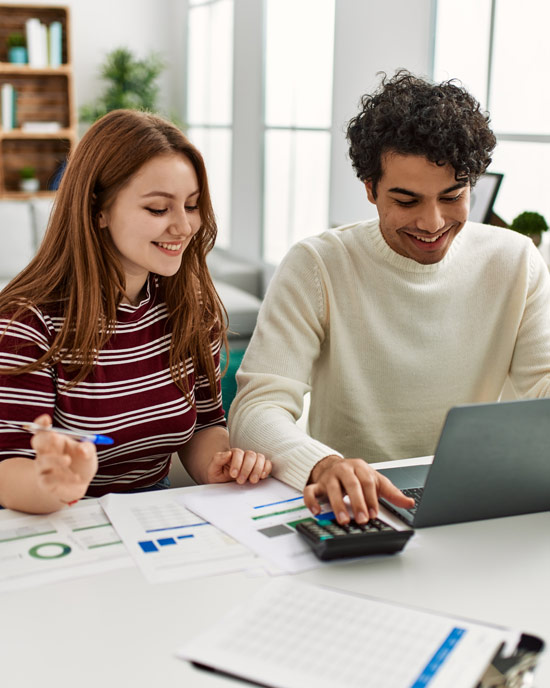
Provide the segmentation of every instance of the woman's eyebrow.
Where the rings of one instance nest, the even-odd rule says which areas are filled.
[[[174,198],[173,194],[167,192],[161,191],[153,191],[142,195],[142,198],[145,198],[155,196],[160,196],[170,198]]]
[[[142,195],[142,198],[157,196],[165,197],[173,199],[174,195],[168,192],[162,191],[152,191]],[[196,190],[186,198],[191,198],[199,194],[201,190]]]

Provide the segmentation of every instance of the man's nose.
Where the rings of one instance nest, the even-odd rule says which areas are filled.
[[[431,233],[436,233],[445,227],[445,219],[438,204],[434,204],[423,207],[417,217],[416,224],[418,229]]]

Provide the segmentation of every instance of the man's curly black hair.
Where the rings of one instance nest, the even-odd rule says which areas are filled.
[[[472,187],[489,165],[496,140],[489,126],[489,116],[480,110],[479,104],[467,91],[452,80],[438,84],[432,84],[411,74],[405,70],[399,70],[390,80],[384,74],[379,88],[375,93],[364,95],[361,100],[362,111],[348,123],[347,137],[350,144],[349,153],[353,166],[359,179],[372,182],[374,193],[382,174],[382,155],[390,150],[400,154],[420,155],[439,165],[449,164],[454,168],[456,181],[468,181]]]

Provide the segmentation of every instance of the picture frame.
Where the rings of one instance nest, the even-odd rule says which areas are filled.
[[[493,210],[493,206],[501,184],[504,175],[500,173],[486,172],[480,176],[475,186],[471,189],[470,200],[470,207],[469,220],[474,222],[489,223]]]

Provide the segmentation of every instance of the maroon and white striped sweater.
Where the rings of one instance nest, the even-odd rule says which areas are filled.
[[[189,440],[195,432],[209,426],[226,424],[220,394],[217,401],[213,400],[206,375],[195,370],[191,358],[186,361],[193,403],[189,404],[170,376],[169,353],[171,334],[167,328],[167,308],[160,298],[155,279],[150,279],[146,296],[137,306],[121,305],[117,312],[116,330],[99,356],[91,374],[76,386],[67,388],[71,377],[61,363],[39,372],[13,376],[0,376],[0,418],[6,420],[31,421],[43,412],[52,415],[54,426],[90,433],[110,435],[116,442],[111,446],[98,446],[99,469],[87,492],[88,496],[100,496],[108,492],[120,492],[135,488],[151,486],[166,476],[169,470],[171,454]],[[8,367],[35,360],[49,349],[63,319],[35,309],[24,321],[12,323],[0,346],[0,367]],[[33,457],[29,434],[0,425],[0,460],[11,457]],[[220,342],[216,339],[212,344],[220,390],[219,375]],[[0,318],[0,331],[6,327],[8,320]],[[27,346],[18,352],[16,346],[23,343]]]

